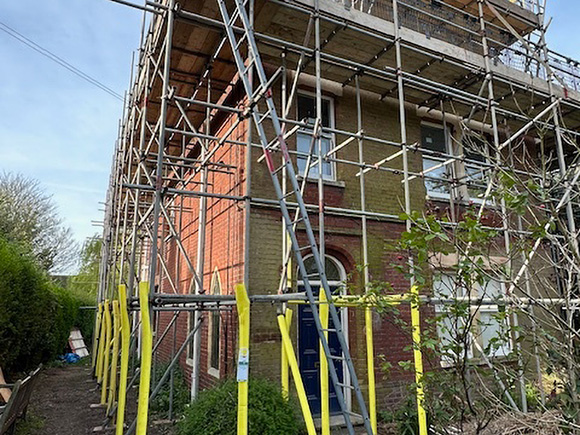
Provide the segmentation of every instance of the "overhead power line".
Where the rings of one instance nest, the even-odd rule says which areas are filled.
[[[79,77],[97,87],[112,96],[122,101],[124,100],[122,96],[98,80],[82,71],[49,50],[43,47],[6,24],[0,21],[0,29],[15,39],[44,56],[68,70]]]

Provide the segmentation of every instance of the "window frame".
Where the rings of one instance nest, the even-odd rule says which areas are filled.
[[[209,311],[208,314],[209,319],[208,323],[207,358],[207,363],[208,373],[216,378],[220,378],[221,358],[221,316],[219,311]],[[215,266],[210,286],[210,294],[215,295],[222,295],[222,286],[220,274],[218,268]],[[217,344],[217,367],[213,366],[212,356]],[[215,342],[216,337],[214,337],[214,323],[217,319],[218,325],[218,330],[217,341]]]
[[[465,178],[466,182],[463,186],[462,196],[468,200],[474,203],[481,204],[483,203],[483,199],[477,196],[473,196],[471,195],[469,186],[467,185],[467,181],[473,178],[468,175],[467,168],[476,168],[476,165],[471,163],[467,163],[464,161],[460,163],[462,163],[462,174]],[[466,137],[465,133],[462,133],[461,140],[461,152],[467,160],[469,158],[466,153],[465,146],[465,141]],[[482,180],[486,181],[486,177],[485,173],[489,168],[480,165],[478,168],[483,174]],[[484,139],[481,144],[486,147],[487,154],[489,154],[490,146],[489,142]],[[488,156],[484,155],[484,159],[481,163],[486,165],[490,164]],[[485,202],[490,205],[494,205],[495,203],[491,197]],[[488,184],[485,182],[481,184]],[[484,136],[486,135],[484,132]]]
[[[483,352],[489,343],[484,342],[481,313],[490,314],[500,313],[500,305],[496,304],[485,305],[483,304],[472,304],[472,300],[476,301],[482,297],[489,298],[490,296],[481,294],[479,284],[476,284],[468,296],[467,290],[463,287],[463,298],[470,303],[470,314],[473,318],[469,343],[467,351],[467,359],[475,361],[480,359]],[[486,354],[486,357],[495,359],[507,358],[513,350],[513,338],[510,333],[510,339],[492,353]],[[453,283],[457,283],[456,274],[454,271],[446,268],[439,268],[434,271],[432,286],[434,298],[440,296],[436,295],[435,286],[437,276],[447,276],[452,278]],[[440,363],[442,368],[454,366],[455,359],[441,354]],[[445,303],[435,303],[434,306],[435,315],[438,316],[445,312]],[[488,283],[493,280],[499,284],[501,294],[506,295],[506,289],[505,282],[500,279],[492,279],[487,280]],[[440,330],[440,322],[438,319],[437,324],[437,333],[440,343],[442,339],[442,334]],[[505,320],[509,329],[511,324],[511,320],[508,315]],[[499,321],[496,321],[499,326]],[[460,297],[456,295],[454,297]]]
[[[423,127],[435,128],[443,131],[445,142],[445,154],[453,156],[457,156],[455,152],[450,152],[450,142],[449,138],[453,132],[448,125],[439,124],[427,121],[421,121],[420,125],[421,133],[420,131],[421,139],[421,148],[427,148],[423,142]],[[455,187],[451,186],[448,175],[448,180],[445,182],[447,191],[446,193],[429,190],[428,184],[431,180],[424,178],[424,184],[427,198],[435,200],[449,200]],[[438,163],[439,164],[445,162],[449,158],[439,158],[421,153],[422,163],[422,172],[430,168],[425,168],[424,165],[425,160],[430,160]],[[450,162],[444,166],[445,170],[449,167],[452,172],[456,170],[454,162]],[[425,176],[430,177],[429,173]],[[451,178],[454,176],[451,173]]]
[[[434,128],[443,131],[446,140],[445,147],[445,154],[457,158],[443,166],[448,174],[446,183],[447,184],[446,193],[430,190],[428,184],[430,180],[424,177],[424,183],[426,195],[429,200],[446,201],[450,200],[452,193],[456,200],[462,203],[466,203],[470,202],[479,204],[483,203],[483,199],[476,196],[472,196],[467,182],[474,177],[468,175],[468,169],[478,169],[482,171],[486,171],[486,167],[477,165],[473,163],[465,163],[466,156],[464,143],[466,136],[462,131],[458,141],[459,149],[454,149],[453,145],[454,129],[454,125],[448,123],[445,125],[421,120],[421,148],[427,148],[423,142],[423,127]],[[422,172],[429,168],[424,168],[424,161],[428,160],[439,163],[444,162],[450,158],[440,158],[429,156],[422,152]],[[454,178],[464,180],[464,181],[455,186],[451,185],[449,180]],[[489,164],[489,160],[486,155],[481,163]],[[492,206],[495,204],[491,199],[487,199],[487,203]],[[484,140],[483,143],[489,151],[489,143]],[[458,159],[462,154],[465,159]],[[424,176],[429,177],[429,173]],[[482,179],[486,179],[485,175]]]
[[[335,103],[334,98],[323,94],[321,99],[329,102],[329,128],[334,129],[335,127]],[[322,174],[323,181],[333,182],[337,182],[337,171],[336,162],[332,161],[325,161],[323,160],[321,166],[328,164],[331,172],[330,176],[326,176]],[[306,97],[316,100],[316,94],[309,91],[301,90],[297,92],[296,99],[296,119],[299,121],[303,120],[299,116],[299,106],[298,101],[299,97]],[[299,137],[301,134],[310,138],[312,138],[313,128],[301,127],[296,131],[296,149],[297,153],[303,151],[299,151]],[[328,153],[335,148],[335,133],[327,133],[321,132],[321,136],[329,140]],[[311,164],[307,179],[313,181],[318,179],[318,173],[315,175],[312,174],[313,169],[320,171],[321,168],[317,165],[313,166]],[[304,174],[302,170],[299,169],[298,160],[306,160],[306,157],[297,154],[297,176],[304,178]]]

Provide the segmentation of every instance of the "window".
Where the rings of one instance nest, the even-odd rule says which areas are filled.
[[[192,338],[189,342],[187,349],[187,355],[186,360],[188,364],[193,365],[193,357],[194,349],[193,340]],[[190,312],[189,311],[187,320],[188,324],[188,334],[192,331],[194,324],[195,319],[194,314],[194,312]]]
[[[424,153],[422,157],[426,191],[428,196],[435,199],[448,199],[454,188],[457,197],[467,200],[480,201],[486,191],[488,179],[487,156],[487,144],[485,136],[463,135],[461,150],[453,150],[449,143],[451,134],[449,130],[445,131],[443,127],[424,123],[421,127],[421,134],[422,148],[429,150],[429,153]],[[451,181],[455,178],[461,181],[459,186],[452,188]],[[458,159],[451,159],[451,155],[464,156],[463,161]]]
[[[501,312],[499,304],[484,304],[479,307],[479,313],[478,326],[481,339],[481,345],[483,349],[487,351],[490,356],[507,356],[511,351],[511,339],[504,337],[507,333],[508,321],[502,306]],[[478,297],[497,300],[505,294],[504,284],[496,279],[490,279],[482,284],[476,284],[476,288],[478,293]]]
[[[326,275],[327,281],[331,282],[341,282],[343,278],[343,273],[339,267],[337,261],[330,257],[326,255],[325,260],[324,271]],[[304,258],[304,263],[307,274],[311,276],[310,281],[317,281],[320,279],[314,274],[318,275],[318,269],[314,258],[312,255]]]
[[[464,356],[471,358],[477,353],[486,352],[487,356],[492,357],[507,356],[511,350],[511,342],[508,329],[508,320],[499,304],[493,304],[493,300],[497,300],[506,293],[503,283],[499,280],[491,278],[482,283],[473,281],[470,293],[465,286],[452,272],[439,272],[434,278],[433,286],[434,296],[439,299],[453,299],[464,300],[468,306],[461,304],[446,303],[442,302],[435,304],[435,311],[438,318],[437,329],[443,352],[442,365],[449,365],[455,360]],[[477,298],[491,299],[491,303],[480,304]],[[465,336],[465,329],[468,324],[470,328],[469,333]]]
[[[436,315],[438,319],[437,330],[441,344],[442,352],[442,365],[450,365],[457,357],[462,358],[465,354],[465,345],[467,342],[467,358],[472,358],[472,349],[469,341],[469,337],[464,337],[464,331],[466,320],[462,317],[458,311],[451,307],[451,304],[439,303],[435,305]],[[466,292],[464,287],[456,283],[455,276],[447,273],[441,273],[436,276],[433,283],[433,293],[436,298],[447,299],[462,298],[466,296]]]
[[[220,328],[221,326],[220,311],[210,311],[209,314],[210,318],[209,331],[209,347],[208,351],[209,357],[209,362],[208,364],[209,368],[208,372],[213,375],[219,378],[220,347]],[[216,267],[213,275],[211,285],[211,294],[216,295],[221,295],[221,282],[218,270]]]
[[[297,116],[298,120],[307,122],[309,126],[299,130],[297,134],[297,151],[302,154],[298,154],[297,161],[298,171],[300,175],[304,176],[306,171],[307,156],[310,152],[314,125],[316,118],[316,97],[309,95],[299,94],[297,98]],[[322,117],[321,121],[322,127],[333,127],[334,121],[333,116],[333,107],[331,98],[322,97]],[[308,178],[318,178],[319,170],[319,165],[316,158],[318,154],[318,149],[315,141],[312,150],[313,160],[312,158],[308,174]],[[335,180],[335,168],[333,162],[323,160],[322,165],[322,178],[326,180]],[[329,152],[333,147],[333,135],[326,133],[321,133],[321,150],[323,156]]]
[[[449,198],[451,189],[449,181],[451,173],[451,163],[446,163],[447,157],[444,156],[448,153],[446,141],[446,133],[443,127],[436,126],[428,124],[421,124],[421,143],[422,148],[430,150],[431,153],[423,155],[423,172],[425,175],[425,185],[428,196],[436,198]]]
[[[464,164],[465,174],[465,181],[468,198],[474,201],[481,201],[487,188],[488,178],[488,169],[485,163],[487,163],[487,143],[484,138],[471,135],[465,135],[462,141],[463,153],[466,160]]]

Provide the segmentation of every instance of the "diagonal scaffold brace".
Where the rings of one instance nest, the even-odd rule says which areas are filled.
[[[247,114],[252,117],[276,193],[298,268],[313,315],[322,350],[328,362],[329,375],[349,433],[355,435],[352,418],[355,414],[348,409],[344,393],[347,388],[353,391],[367,434],[373,435],[372,426],[342,326],[339,313],[333,302],[333,295],[325,273],[324,266],[302,194],[296,172],[285,142],[284,135],[272,95],[270,79],[266,75],[254,35],[254,31],[247,12],[248,0],[234,0],[232,12],[224,0],[217,0],[221,16],[239,75],[247,97]],[[309,281],[315,277],[320,280],[322,290],[325,294],[334,329],[323,328],[317,304],[317,298]],[[341,383],[334,362],[343,363],[347,368],[351,381],[350,385]],[[331,353],[326,332],[336,333],[341,353],[337,356]],[[303,254],[307,251],[311,252],[317,273],[309,275],[306,270]],[[301,223],[305,230],[307,242],[304,246],[300,245],[294,227],[297,222]],[[295,220],[291,218],[287,201],[290,197],[294,197],[299,211]],[[284,194],[278,176],[285,169],[289,190]],[[270,141],[263,124],[267,119],[271,124],[276,140]],[[245,44],[251,59],[246,63],[241,51]],[[234,24],[239,21],[243,34],[237,35],[234,30]],[[273,160],[281,155],[282,165],[276,168]],[[266,104],[265,113],[259,112],[259,103]],[[254,71],[255,90],[250,77]]]

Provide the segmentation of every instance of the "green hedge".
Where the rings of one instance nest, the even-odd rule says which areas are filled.
[[[52,283],[44,271],[18,245],[0,239],[0,366],[9,373],[26,371],[40,364],[51,360],[64,351],[71,328],[77,317],[79,303],[71,294]]]
[[[304,433],[304,426],[295,402],[284,398],[278,385],[264,379],[251,379],[249,385],[248,416],[248,431],[250,435],[274,434],[295,435]],[[228,380],[215,388],[201,392],[196,400],[186,409],[184,417],[179,426],[179,435],[235,435],[237,424],[237,384],[235,380]]]

